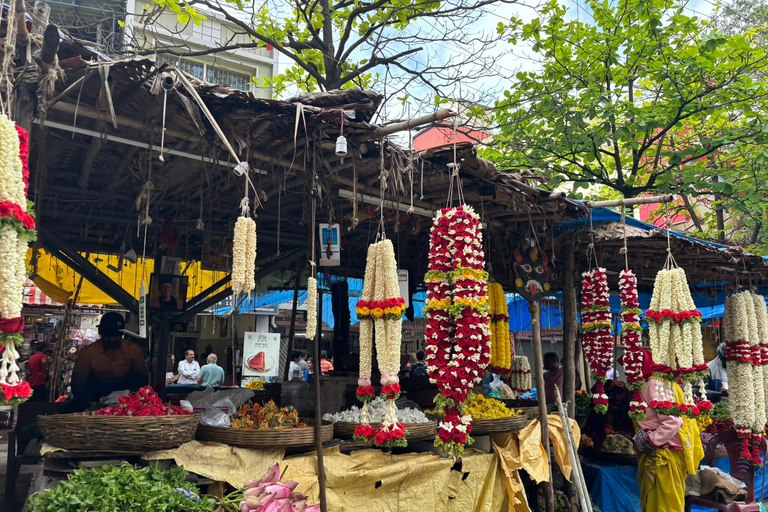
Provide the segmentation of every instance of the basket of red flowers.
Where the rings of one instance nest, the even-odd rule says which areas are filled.
[[[38,424],[48,444],[70,450],[82,450],[95,451],[100,450],[139,453],[156,450],[174,448],[194,439],[200,419],[200,414],[193,414],[179,406],[163,403],[155,391],[150,387],[144,387],[137,392],[118,398],[118,403],[90,413],[64,414],[42,416],[38,417]]]

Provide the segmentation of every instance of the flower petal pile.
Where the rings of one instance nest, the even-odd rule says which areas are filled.
[[[599,267],[582,273],[581,322],[581,330],[585,354],[592,374],[596,382],[593,402],[597,412],[603,414],[607,413],[608,399],[604,389],[607,373],[613,363],[613,338],[611,334],[611,327],[610,298],[605,269]]]
[[[135,416],[139,417],[150,416],[162,416],[187,415],[192,413],[181,407],[163,403],[151,386],[140,388],[138,392],[119,397],[117,405],[104,408],[97,411],[95,415],[110,416]]]
[[[646,313],[646,319],[648,323],[651,349],[655,365],[654,376],[662,382],[657,388],[657,396],[648,404],[651,408],[660,409],[673,415],[685,415],[695,417],[711,408],[712,404],[707,401],[703,378],[708,374],[708,369],[704,361],[701,328],[701,312],[696,310],[684,270],[679,267],[658,271],[650,306]],[[671,383],[680,380],[684,383],[684,403],[676,403]],[[672,410],[659,406],[663,402],[673,402]],[[694,397],[692,385],[698,381],[698,397]]]
[[[647,409],[647,405],[642,397],[641,392],[645,385],[643,372],[642,330],[640,323],[641,310],[639,306],[637,286],[637,278],[631,270],[625,270],[620,273],[619,284],[621,307],[621,320],[622,324],[621,337],[625,350],[623,358],[623,363],[627,379],[628,387],[633,393],[631,398],[629,416],[639,421],[645,419],[645,413]]]
[[[382,447],[400,447],[407,446],[405,426],[398,420],[395,402],[400,396],[399,378],[402,319],[405,301],[400,295],[394,249],[391,241],[386,239],[369,246],[362,296],[356,307],[360,320],[360,371],[357,392],[357,397],[363,404],[361,425],[356,428],[354,438],[361,444],[373,443]],[[381,373],[381,397],[388,399],[384,420],[377,430],[369,426],[370,418],[367,403],[373,399],[375,394],[371,381],[372,349],[374,326],[379,369]]]
[[[228,495],[229,500],[240,499],[239,508],[240,512],[275,512],[286,511],[319,512],[319,505],[307,505],[308,496],[294,490],[298,487],[298,482],[294,481],[280,482],[281,472],[279,464],[274,464],[261,479],[246,481],[243,489]]]
[[[444,419],[440,422],[435,445],[441,452],[460,458],[465,445],[471,444],[471,416],[464,413],[464,405],[471,393],[473,385],[482,381],[482,376],[490,358],[490,331],[488,315],[487,274],[484,270],[484,259],[480,218],[470,206],[460,206],[441,210],[435,218],[431,232],[429,260],[429,270],[425,278],[428,288],[426,314],[428,323],[425,333],[428,370],[430,379],[438,385],[438,394],[434,402],[444,411]]]
[[[21,314],[23,297],[23,289],[26,278],[26,268],[25,264],[28,243],[36,238],[35,221],[26,196],[29,176],[28,163],[29,141],[27,132],[3,115],[0,119],[0,266],[3,270],[0,274],[0,349],[2,353],[0,360],[0,382],[6,402],[17,403],[24,401],[32,394],[28,385],[20,382],[18,360],[19,354],[16,348],[23,342],[21,334],[24,329],[24,320]]]
[[[488,370],[499,375],[507,375],[511,373],[511,343],[509,329],[509,320],[508,307],[505,295],[501,285],[497,283],[489,283],[488,288],[490,332],[491,355]]]

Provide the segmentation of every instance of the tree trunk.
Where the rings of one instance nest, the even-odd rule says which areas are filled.
[[[564,273],[563,290],[564,295],[563,338],[563,361],[564,371],[563,390],[568,409],[568,417],[575,418],[575,398],[576,378],[575,378],[577,363],[576,357],[577,317],[576,285],[575,278],[575,242],[573,238],[569,238],[563,246]]]

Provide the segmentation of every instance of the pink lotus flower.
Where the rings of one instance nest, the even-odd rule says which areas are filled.
[[[276,483],[271,485],[266,488],[266,492],[274,495],[276,499],[286,498],[290,496],[292,490],[295,486],[292,488],[280,483]]]

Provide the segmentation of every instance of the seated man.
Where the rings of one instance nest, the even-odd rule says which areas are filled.
[[[225,377],[225,372],[221,367],[217,365],[217,355],[212,353],[207,356],[207,364],[202,367],[199,372],[196,379],[198,383],[204,387],[211,387],[213,388],[220,387]]]
[[[86,347],[78,354],[72,375],[71,386],[74,398],[79,401],[95,402],[114,391],[127,390],[135,391],[148,383],[148,374],[142,349],[136,344],[122,337],[122,331],[125,327],[125,322],[121,314],[114,312],[108,312],[102,316],[98,329],[100,339]]]

